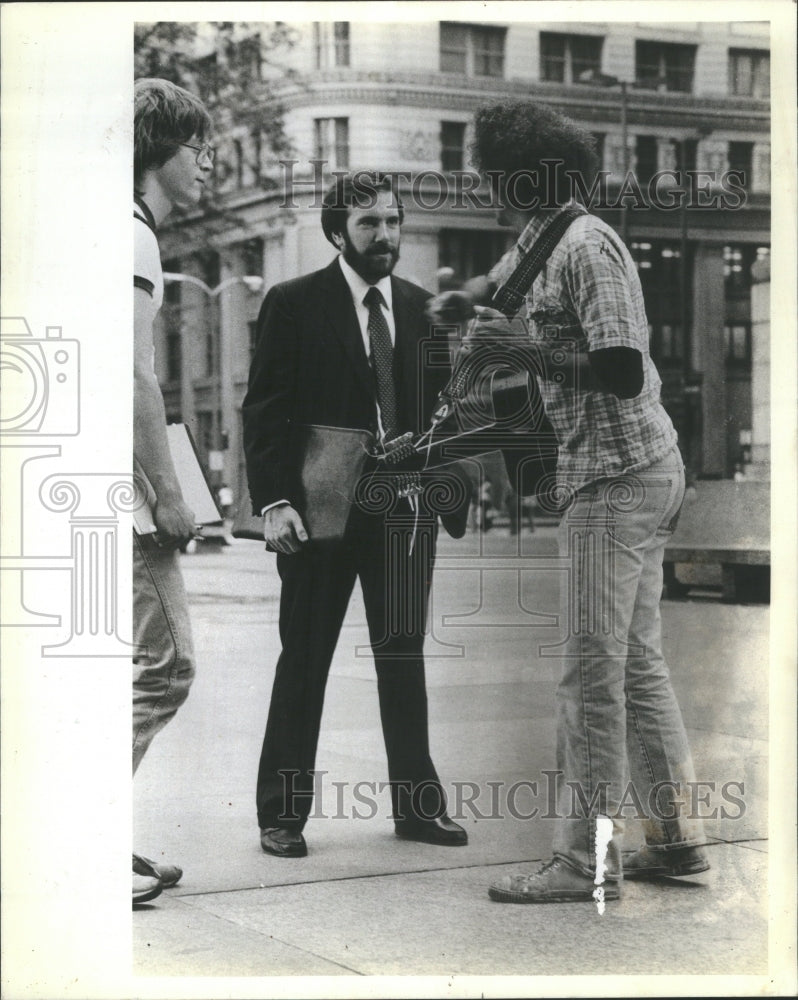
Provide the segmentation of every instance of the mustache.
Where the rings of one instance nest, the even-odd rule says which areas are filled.
[[[376,244],[365,251],[366,255],[379,255],[388,253],[393,254],[397,253],[396,247],[390,244]]]

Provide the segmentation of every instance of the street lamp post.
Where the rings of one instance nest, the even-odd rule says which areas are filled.
[[[597,85],[604,88],[619,87],[621,100],[620,109],[620,119],[623,154],[622,160],[623,168],[623,175],[621,191],[629,175],[630,161],[628,143],[628,90],[629,82],[608,74],[601,73],[594,70],[586,70],[578,75],[578,83],[586,85]],[[628,245],[628,213],[626,203],[622,199],[620,208],[621,214],[621,235],[624,243]]]
[[[233,377],[230,339],[222,321],[218,304],[220,294],[237,284],[242,284],[253,294],[262,290],[264,283],[262,277],[253,275],[232,276],[224,280],[217,286],[213,288],[196,276],[173,272],[164,272],[163,277],[165,282],[178,282],[196,286],[214,302],[213,328],[218,331],[218,354],[216,396],[220,418],[217,442],[220,446],[219,452],[226,453],[230,430],[234,422],[232,388]],[[231,477],[230,470],[222,469],[223,481],[230,481]],[[183,372],[180,377],[189,379],[193,378],[193,372]]]

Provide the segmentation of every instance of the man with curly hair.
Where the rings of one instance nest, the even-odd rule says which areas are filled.
[[[626,246],[611,227],[585,211],[570,224],[526,295],[518,315],[510,322],[497,310],[476,304],[503,283],[568,201],[576,179],[584,192],[594,161],[592,137],[579,126],[546,106],[514,101],[478,111],[472,152],[478,168],[490,181],[498,207],[498,221],[518,233],[518,242],[487,277],[470,282],[464,293],[441,295],[430,310],[435,316],[454,306],[463,318],[477,314],[469,338],[535,353],[541,397],[558,442],[558,491],[567,498],[559,529],[560,554],[570,564],[561,619],[566,628],[562,676],[557,691],[558,816],[551,859],[534,873],[506,876],[490,887],[490,897],[501,902],[532,903],[619,898],[621,879],[694,874],[708,869],[700,821],[689,815],[690,784],[695,778],[686,733],[662,652],[660,608],[664,546],[676,523],[684,495],[684,471],[673,426],[660,401],[660,379],[649,353],[647,321],[639,278]],[[644,816],[645,846],[621,859],[622,814],[630,807]]]
[[[199,201],[213,162],[213,151],[206,141],[212,125],[208,113],[198,98],[164,79],[138,79],[134,91],[134,455],[137,469],[143,472],[154,491],[153,517],[156,535],[134,535],[133,566],[133,622],[135,647],[133,683],[133,769],[134,775],[153,737],[166,725],[186,699],[194,674],[194,660],[187,600],[176,551],[195,534],[195,517],[184,501],[168,447],[164,403],[154,369],[153,325],[163,300],[163,279],[156,232],[158,226],[175,206],[190,207]],[[181,879],[182,869],[133,854],[133,904],[149,900]]]

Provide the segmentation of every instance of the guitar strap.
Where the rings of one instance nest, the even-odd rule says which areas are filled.
[[[588,213],[583,206],[573,202],[557,213],[516,267],[505,283],[496,290],[491,301],[492,306],[503,313],[509,319],[513,318],[523,305],[527,293],[549,258],[569,227],[575,219]],[[468,362],[468,352],[463,352],[457,360],[452,377],[440,395],[444,401],[456,401],[464,398],[472,376]]]
[[[586,209],[576,202],[562,209],[550,222],[520,262],[507,280],[493,295],[492,304],[508,318],[512,318],[522,306],[526,295],[545,264],[571,224],[577,218],[586,214]]]

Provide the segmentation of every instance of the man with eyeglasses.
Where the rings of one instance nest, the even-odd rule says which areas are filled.
[[[153,325],[163,300],[163,279],[156,230],[174,206],[189,207],[199,202],[213,163],[213,151],[205,139],[211,128],[210,116],[200,101],[182,88],[162,79],[141,79],[135,82],[134,127],[134,458],[137,471],[142,471],[154,490],[153,519],[157,530],[155,536],[134,535],[133,566],[133,622],[135,647],[133,681],[133,769],[134,775],[153,737],[166,725],[186,698],[194,675],[194,657],[186,594],[176,552],[195,534],[195,518],[183,499],[167,443],[165,409],[154,367]],[[133,854],[133,905],[153,899],[182,878],[182,869]]]

